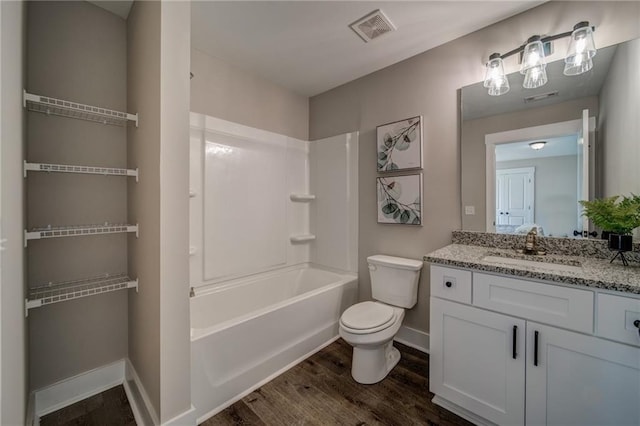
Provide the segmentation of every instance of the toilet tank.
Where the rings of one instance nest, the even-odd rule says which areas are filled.
[[[417,302],[418,281],[423,262],[417,260],[381,255],[375,255],[367,258],[371,281],[372,296],[375,300],[395,306],[406,308],[412,308]]]

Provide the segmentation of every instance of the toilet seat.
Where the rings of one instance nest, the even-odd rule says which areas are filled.
[[[395,310],[390,306],[375,302],[368,301],[362,302],[352,306],[345,311],[341,317],[340,322],[342,327],[348,332],[354,334],[371,334],[389,328],[397,319]]]

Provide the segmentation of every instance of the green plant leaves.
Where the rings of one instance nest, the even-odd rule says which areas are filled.
[[[578,202],[584,207],[583,215],[587,217],[599,228],[603,230],[619,234],[630,234],[635,228],[640,227],[640,196],[632,194],[629,196],[623,196],[619,203],[618,200],[622,197],[618,195],[610,197],[588,201],[582,200]]]

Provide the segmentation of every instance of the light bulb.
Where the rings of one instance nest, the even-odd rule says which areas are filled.
[[[540,87],[545,85],[548,81],[546,72],[545,65],[535,67],[531,68],[526,71],[524,80],[523,87],[527,89],[532,89]]]
[[[565,59],[565,67],[563,73],[568,76],[578,75],[589,71],[593,66],[592,58],[596,55],[596,50],[593,38],[593,32],[587,21],[583,21],[574,26],[569,45]]]
[[[546,65],[544,47],[539,36],[533,36],[527,40],[527,44],[524,49],[520,71],[521,74],[525,74],[530,69]]]
[[[498,96],[507,93],[510,89],[509,83],[504,71],[503,61],[498,53],[495,53],[490,56],[490,60],[486,65],[486,71],[484,83],[484,87],[488,89],[488,94],[492,96]]]

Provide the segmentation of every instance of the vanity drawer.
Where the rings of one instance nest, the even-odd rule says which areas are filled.
[[[472,275],[471,271],[457,269],[431,265],[431,296],[434,296],[464,303],[471,304],[471,279]]]
[[[474,305],[523,318],[587,333],[593,333],[594,292],[585,290],[568,288],[524,280],[479,273],[474,273],[473,300]]]
[[[634,321],[640,320],[640,299],[637,299],[606,294],[599,294],[597,302],[597,335],[602,337],[629,344],[640,346],[640,337],[639,328],[634,325]]]

